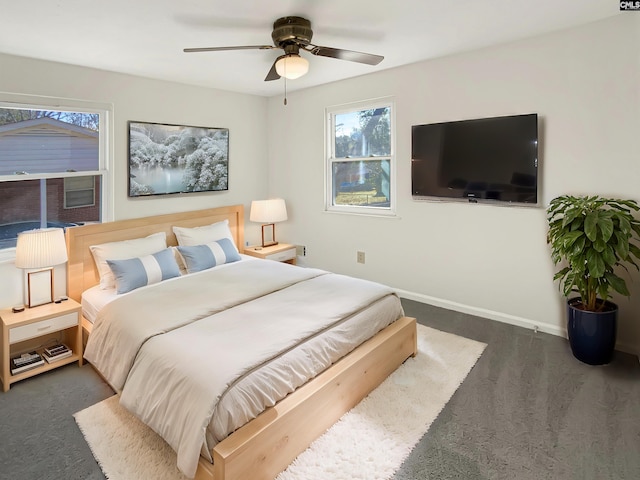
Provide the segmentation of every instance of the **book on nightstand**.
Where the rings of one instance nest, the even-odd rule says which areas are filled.
[[[52,363],[63,359],[71,356],[72,352],[67,346],[63,344],[59,344],[51,347],[45,348],[42,354],[44,358],[48,363]]]
[[[55,362],[71,356],[73,354],[72,353],[69,349],[67,352],[59,354],[55,356],[49,356],[45,353],[43,353],[43,358],[49,363],[53,363]]]
[[[57,344],[52,346],[44,348],[44,353],[45,353],[50,356],[54,356],[60,353],[63,353],[69,350],[69,349],[66,345],[62,344]]]
[[[19,356],[11,359],[11,374],[15,375],[39,366],[44,364],[44,361],[41,355],[34,351],[32,352],[26,353]]]

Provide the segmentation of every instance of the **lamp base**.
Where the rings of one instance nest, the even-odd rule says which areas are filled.
[[[26,304],[29,308],[53,302],[53,267],[27,273],[27,300]]]
[[[275,239],[275,224],[271,223],[272,224],[266,224],[262,225],[262,241],[261,245],[263,248],[278,245],[278,243]],[[265,241],[265,227],[271,227],[271,241]]]

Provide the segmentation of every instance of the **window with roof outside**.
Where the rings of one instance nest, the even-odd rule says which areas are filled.
[[[50,227],[66,227],[74,225],[103,221],[106,192],[105,129],[107,112],[103,110],[51,109],[41,106],[0,103],[0,206],[0,250],[15,247],[18,234],[22,231]]]

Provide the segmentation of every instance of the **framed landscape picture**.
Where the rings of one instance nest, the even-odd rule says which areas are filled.
[[[229,129],[223,128],[214,128],[187,126],[129,121],[129,157],[128,162],[129,184],[129,197],[183,193],[228,190]]]

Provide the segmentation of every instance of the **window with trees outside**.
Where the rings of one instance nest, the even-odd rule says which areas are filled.
[[[18,234],[26,230],[50,227],[65,227],[81,224],[101,222],[104,216],[107,195],[106,140],[107,110],[95,109],[64,109],[59,106],[54,110],[42,105],[29,105],[10,103],[0,103],[0,206],[0,252],[15,247]]]
[[[326,207],[327,211],[386,215],[395,215],[395,183],[394,120],[393,103],[389,98],[381,100],[340,106],[327,109],[327,139],[328,143]]]

